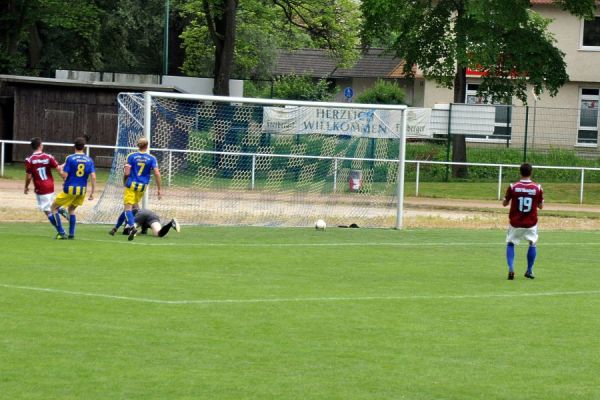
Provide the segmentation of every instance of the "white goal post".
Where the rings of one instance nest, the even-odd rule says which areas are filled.
[[[149,151],[157,157],[163,179],[164,197],[159,201],[155,195],[155,185],[151,184],[144,206],[152,209],[164,219],[175,217],[187,224],[285,226],[312,226],[317,219],[324,219],[329,226],[358,224],[367,227],[393,227],[403,229],[403,214],[405,150],[408,115],[406,106],[300,101],[146,92],[120,94],[117,145],[110,175],[105,190],[91,214],[91,222],[110,223],[116,219],[122,207],[122,173],[126,157],[141,136],[146,136],[150,143]]]

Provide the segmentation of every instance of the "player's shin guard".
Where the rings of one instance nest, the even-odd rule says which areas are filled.
[[[514,272],[514,261],[515,255],[514,244],[512,243],[507,243],[506,254],[506,258],[509,271],[510,272]]]
[[[122,212],[119,216],[117,221],[114,227],[117,229],[125,222],[126,218],[125,212]]]
[[[162,227],[159,232],[158,235],[160,237],[165,237],[172,227],[172,222],[169,222],[169,223]]]
[[[128,225],[132,227],[135,225],[134,215],[132,211],[133,210],[129,210],[124,212],[127,222]]]
[[[535,261],[537,255],[537,251],[535,246],[534,245],[530,245],[528,249],[527,256],[527,273],[531,275],[532,271]]]
[[[60,217],[58,213],[53,214],[53,215],[55,222],[55,227],[58,233],[64,236],[65,232],[61,222]]]
[[[47,217],[49,221],[52,225],[53,226],[56,228],[56,223],[54,218],[54,214],[48,214]]]
[[[70,237],[74,237],[75,233],[76,221],[76,216],[74,215],[70,215],[69,218],[69,235]]]

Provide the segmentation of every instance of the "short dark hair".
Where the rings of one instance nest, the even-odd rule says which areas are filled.
[[[37,137],[33,137],[35,138],[32,138],[30,143],[32,148],[33,149],[35,150],[39,148],[42,143],[42,142],[41,138]]]
[[[523,163],[520,167],[520,172],[521,176],[526,177],[530,177],[532,173],[532,165],[528,163]]]
[[[86,141],[84,137],[77,137],[74,142],[75,149],[78,150],[83,150],[86,144]]]

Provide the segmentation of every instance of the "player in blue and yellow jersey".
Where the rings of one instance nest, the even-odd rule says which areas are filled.
[[[138,140],[137,144],[139,151],[129,154],[124,169],[124,183],[125,187],[123,199],[124,205],[124,210],[119,219],[116,226],[111,231],[111,236],[115,233],[125,218],[127,225],[131,228],[128,236],[128,240],[133,240],[137,232],[135,225],[134,215],[132,211],[133,207],[138,206],[144,195],[150,182],[152,172],[154,174],[156,182],[158,199],[161,200],[161,177],[156,158],[147,152],[148,148],[148,141],[144,136]]]
[[[93,200],[94,196],[96,182],[95,167],[93,160],[88,156],[84,152],[86,141],[84,137],[79,137],[74,140],[75,153],[67,157],[61,171],[61,175],[65,180],[63,186],[63,191],[58,194],[51,207],[55,218],[57,233],[57,239],[74,239],[76,223],[75,209],[83,204],[87,188],[88,181],[88,177],[91,178],[91,191],[89,195],[89,200]],[[69,233],[68,238],[63,228],[58,214],[58,210],[60,206],[68,207],[69,215]]]

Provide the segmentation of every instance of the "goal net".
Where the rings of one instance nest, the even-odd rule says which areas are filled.
[[[154,210],[165,222],[174,217],[184,224],[288,226],[312,226],[317,219],[323,219],[331,226],[355,224],[362,227],[401,227],[406,119],[412,119],[405,106],[323,103],[152,93],[120,93],[117,145],[109,178],[101,196],[90,216],[91,223],[113,223],[122,209],[123,169],[127,154],[134,151],[138,137],[147,136],[150,142],[150,153],[157,157],[162,177],[163,199],[157,200],[154,178],[144,206]]]

